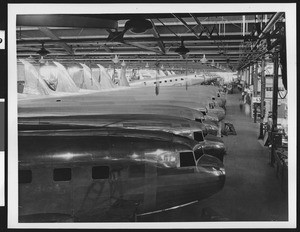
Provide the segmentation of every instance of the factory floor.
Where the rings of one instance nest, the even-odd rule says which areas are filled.
[[[226,180],[224,188],[216,194],[195,204],[178,209],[146,217],[139,219],[143,221],[170,222],[199,221],[210,221],[214,215],[214,220],[225,221],[288,221],[288,202],[287,195],[282,192],[280,183],[276,176],[275,168],[269,165],[269,152],[267,147],[263,147],[261,142],[258,141],[259,129],[259,124],[253,122],[253,119],[245,113],[244,109],[240,110],[239,101],[241,94],[237,93],[227,95],[227,112],[225,121],[232,122],[238,135],[232,135],[224,136],[223,140],[227,148],[227,154],[224,159],[224,164],[226,172]]]

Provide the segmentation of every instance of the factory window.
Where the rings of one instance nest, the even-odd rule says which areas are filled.
[[[198,131],[200,132],[194,132],[194,140],[199,141],[197,142],[204,141],[204,137],[202,131]]]
[[[30,170],[19,170],[19,176],[18,174],[19,179],[19,183],[22,184],[31,183],[32,181],[32,171]]]
[[[95,179],[108,179],[109,177],[109,167],[107,166],[96,166],[92,168],[92,178]]]
[[[195,166],[195,162],[193,152],[181,152],[180,155],[180,167],[182,167]]]
[[[129,168],[129,177],[132,178],[143,177],[144,179],[145,175],[145,164],[133,164],[135,165],[130,165]]]
[[[71,168],[56,168],[58,169],[54,169],[53,174],[53,180],[56,181],[70,181],[71,179]]]

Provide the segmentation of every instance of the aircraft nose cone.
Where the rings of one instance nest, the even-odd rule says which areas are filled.
[[[205,154],[201,156],[197,162],[197,168],[200,170],[204,171],[211,176],[213,176],[217,178],[218,179],[217,184],[218,187],[216,187],[220,189],[224,187],[226,177],[225,173],[225,169],[223,163],[217,158],[210,155]]]
[[[197,167],[201,167],[206,168],[210,170],[218,170],[222,171],[219,173],[225,173],[225,171],[223,163],[217,158],[211,155],[205,154],[203,154],[199,159],[197,163]]]

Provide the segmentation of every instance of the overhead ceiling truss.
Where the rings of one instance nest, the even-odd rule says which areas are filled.
[[[39,49],[42,41],[51,53],[44,59],[50,59],[55,57],[55,59],[67,62],[68,58],[71,60],[97,60],[105,63],[105,59],[111,60],[111,55],[116,54],[121,55],[124,59],[132,62],[138,59],[142,59],[146,61],[151,61],[154,59],[158,59],[164,62],[184,63],[178,54],[175,53],[175,49],[180,45],[182,39],[186,47],[190,50],[188,59],[196,61],[202,58],[204,53],[210,62],[213,58],[216,63],[221,63],[226,64],[229,62],[236,68],[246,62],[246,60],[250,52],[255,55],[260,50],[254,50],[250,45],[257,41],[257,37],[253,35],[251,30],[255,24],[255,17],[257,13],[249,14],[233,14],[228,16],[220,17],[215,14],[211,17],[193,13],[181,14],[174,13],[158,15],[156,14],[144,16],[152,22],[153,27],[144,33],[140,34],[135,34],[131,31],[124,30],[126,20],[130,19],[131,15],[66,15],[18,15],[17,20],[17,28],[22,28],[22,33],[17,39],[17,57],[34,56]],[[264,20],[271,18],[272,13],[262,15]],[[270,38],[276,38],[277,34]],[[138,58],[137,55],[143,55]],[[118,36],[117,40],[114,36]]]
[[[59,41],[60,39],[59,37],[52,32],[49,28],[45,27],[39,27],[40,32],[41,31],[50,38],[54,40]],[[73,55],[74,53],[71,47],[64,42],[59,42],[57,43],[66,50],[68,54]]]

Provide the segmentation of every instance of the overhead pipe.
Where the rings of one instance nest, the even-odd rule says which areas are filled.
[[[271,29],[284,13],[285,12],[277,12],[269,21],[262,31],[258,37],[258,39],[254,45],[253,49],[255,49],[265,34]]]
[[[242,16],[243,20],[242,28],[243,32],[243,36],[245,36],[245,28],[246,30],[245,25],[246,27],[245,19],[245,15]]]
[[[97,44],[108,43],[107,38],[102,36],[98,36],[100,37],[90,38],[65,38],[58,40],[44,39],[45,44],[54,44],[63,42],[68,43],[81,43],[85,42],[94,43],[98,42],[99,43]],[[246,38],[240,35],[229,35],[225,36],[211,36],[211,38],[201,37],[201,40],[206,41],[215,40],[219,40],[233,42],[241,42]],[[128,37],[124,38],[124,42],[156,42],[160,40],[159,38],[143,36],[144,37]],[[181,37],[185,41],[196,41],[195,36],[193,35],[184,35],[186,36],[181,36],[179,38],[174,36],[161,36],[161,39],[166,42],[167,41],[180,41]],[[38,39],[30,39],[26,40],[17,40],[17,45],[21,44],[32,45],[40,44],[40,40]],[[245,37],[250,39],[251,37],[252,36],[247,36]]]
[[[255,56],[254,60],[257,60],[266,54],[270,52],[271,49],[272,51],[272,49],[280,44],[280,41],[276,40],[276,41],[272,43],[269,49],[261,53],[256,57]],[[249,65],[249,64],[253,63],[253,61],[249,61],[249,62],[242,66],[240,69],[242,69]]]
[[[284,13],[285,12],[277,12],[277,14],[276,12],[274,16],[273,14],[273,17],[269,20],[267,24],[262,31],[258,37],[258,39],[251,50],[251,52],[255,49],[256,49],[257,46],[263,38],[267,32],[271,29]],[[248,65],[250,63],[248,63],[244,65],[239,69],[241,69]],[[247,56],[247,60],[248,59],[251,53]]]

